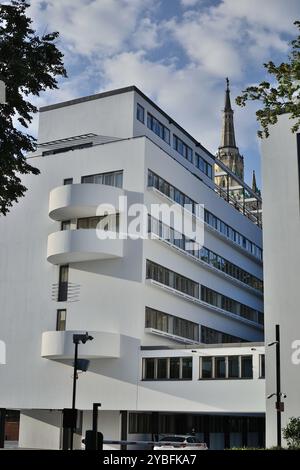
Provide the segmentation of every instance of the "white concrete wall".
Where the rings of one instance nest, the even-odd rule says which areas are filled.
[[[264,346],[245,345],[240,347],[227,346],[223,347],[191,348],[159,351],[153,350],[142,351],[142,357],[193,357],[193,380],[174,381],[170,380],[144,381],[139,381],[138,404],[138,409],[142,411],[152,411],[151,405],[155,402],[157,411],[173,411],[215,413],[265,413],[265,380],[260,378],[259,359],[260,354],[264,354]],[[207,356],[228,356],[232,355],[253,355],[253,379],[199,379],[200,373],[200,365],[199,358]]]
[[[134,92],[127,93],[104,97],[100,99],[85,101],[56,108],[41,112],[39,116],[39,128],[38,137],[39,143],[43,143],[65,138],[91,133],[104,136],[124,138],[132,137],[133,133],[133,106]],[[64,124],[61,126],[56,124],[60,122]]]
[[[28,410],[20,412],[20,421],[19,444],[19,448],[36,449],[59,449],[61,436],[62,415],[60,411],[52,410]]]
[[[300,265],[300,245],[299,240],[300,228],[299,205],[299,191],[297,149],[297,136],[290,131],[292,123],[288,115],[284,115],[279,118],[279,123],[271,127],[270,137],[262,142],[263,194],[264,206],[263,210],[264,238],[265,312],[266,344],[275,340],[275,325],[280,324],[281,342],[281,372],[282,392],[286,393],[285,410],[282,414],[282,428],[286,425],[289,418],[293,416],[300,416],[300,402],[299,398],[300,380],[300,365],[293,364],[291,357],[293,352],[292,343],[300,339],[299,291]],[[266,395],[276,392],[275,371],[275,346],[266,349]],[[267,446],[276,445],[276,422],[275,397],[267,401]]]

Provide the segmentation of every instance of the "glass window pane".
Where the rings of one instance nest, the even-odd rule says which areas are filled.
[[[201,377],[204,379],[208,379],[213,377],[212,361],[212,357],[202,357],[202,366]]]
[[[192,379],[192,357],[184,357],[186,358],[182,358],[182,379]]]
[[[57,315],[56,330],[59,331],[65,331],[66,327],[66,310],[64,309],[59,309],[61,310],[57,310]]]
[[[265,355],[260,355],[260,378],[264,378],[265,376]]]
[[[229,356],[228,359],[228,377],[231,378],[238,378],[239,376],[239,356]]]
[[[173,357],[171,358],[170,359],[170,379],[179,379],[180,375],[180,358],[178,357]]]
[[[153,358],[148,358],[144,360],[144,378],[147,379],[154,379],[155,377],[155,359]]]
[[[226,376],[226,366],[225,357],[215,357],[215,378],[225,378]]]
[[[252,360],[252,356],[242,356],[241,359],[241,377],[244,378],[253,378]]]
[[[167,379],[167,358],[158,358],[157,361],[157,379]]]

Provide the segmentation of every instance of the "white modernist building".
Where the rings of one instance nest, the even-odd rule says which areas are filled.
[[[275,325],[279,325],[280,333],[281,393],[287,396],[280,399],[284,404],[284,410],[281,414],[281,427],[285,427],[291,417],[300,417],[300,324],[299,307],[300,247],[299,243],[300,225],[299,206],[300,194],[299,190],[300,162],[300,134],[292,134],[291,129],[293,123],[287,114],[283,114],[279,119],[277,124],[271,127],[269,138],[263,141],[262,148],[264,211],[263,219],[264,223],[264,242],[265,306],[266,344],[274,342],[275,338]],[[277,445],[277,422],[275,405],[276,395],[267,400],[266,429],[266,441],[268,446]],[[267,372],[267,383],[266,390],[267,396],[274,394],[276,390],[275,344],[267,348],[266,352]]]
[[[90,360],[89,371],[78,375],[76,404],[79,414],[76,447],[87,429],[91,428],[91,410],[94,402],[100,402],[99,427],[106,439],[139,438],[164,433],[190,433],[192,429],[214,449],[240,445],[264,445],[264,385],[262,250],[262,236],[258,218],[217,188],[214,182],[215,157],[135,86],[44,107],[40,110],[38,151],[29,157],[31,164],[40,169],[40,175],[23,178],[28,193],[0,222],[0,268],[1,338],[7,346],[7,364],[0,368],[0,408],[20,410],[20,447],[59,448],[67,443],[62,431],[62,409],[71,407],[74,345],[73,334],[87,331],[95,339],[79,346],[79,357]],[[204,239],[202,247],[192,243],[188,237],[177,237],[174,227],[149,216],[147,230],[155,235],[154,239],[126,239],[117,235],[114,239],[98,236],[108,228],[100,224],[115,222],[114,230],[118,233],[127,209],[118,202],[125,197],[129,208],[138,203],[145,205],[149,213],[153,204],[189,206],[188,212],[195,221],[197,203],[204,205]],[[241,190],[255,201],[260,197],[240,179]],[[231,170],[218,161],[218,168],[231,175]],[[105,208],[99,204],[110,204],[110,215],[105,218]]]

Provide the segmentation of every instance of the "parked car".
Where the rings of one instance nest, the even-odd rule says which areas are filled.
[[[208,450],[206,443],[199,443],[196,437],[191,435],[169,435],[160,438],[155,446],[154,444],[153,450],[183,450],[181,449],[188,450]]]

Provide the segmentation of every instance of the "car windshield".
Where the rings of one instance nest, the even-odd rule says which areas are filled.
[[[186,438],[185,437],[173,436],[170,436],[162,438],[161,437],[160,442],[185,442]]]

